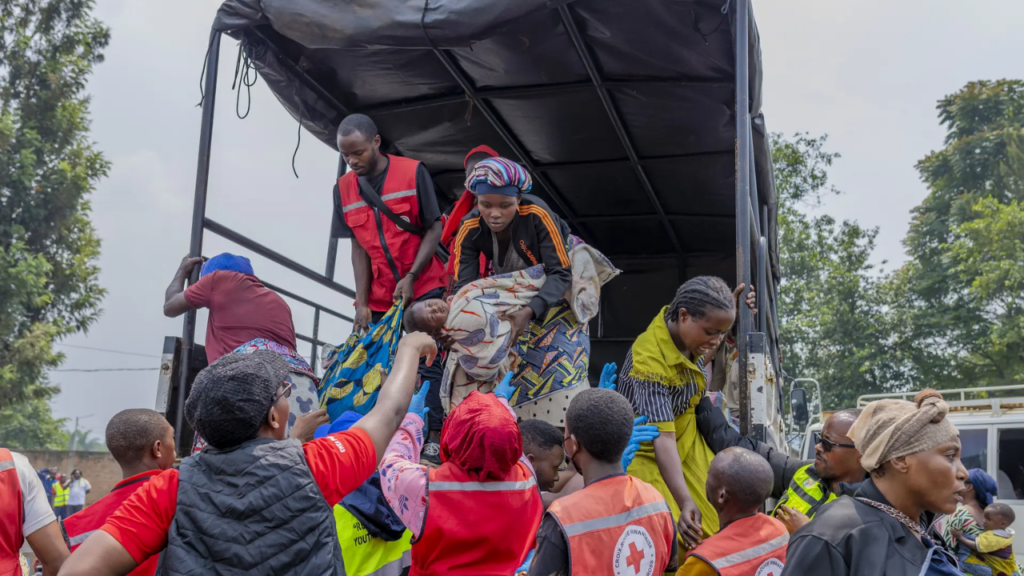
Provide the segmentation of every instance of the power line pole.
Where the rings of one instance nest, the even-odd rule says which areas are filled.
[[[75,416],[75,427],[71,437],[71,446],[69,446],[69,464],[67,472],[70,473],[75,468],[76,462],[76,453],[78,440],[79,420],[91,417],[94,415]]]

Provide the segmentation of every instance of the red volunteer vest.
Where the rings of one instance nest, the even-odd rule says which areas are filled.
[[[378,230],[373,210],[359,195],[357,174],[349,172],[340,177],[338,183],[344,220],[351,229],[355,239],[370,256],[373,276],[368,304],[372,311],[383,312],[390,309],[396,284],[381,241],[381,235],[391,254],[400,278],[408,274],[413,264],[422,240],[419,236],[402,230],[384,215],[380,215],[382,230]],[[388,156],[389,165],[381,195],[383,202],[392,212],[413,224],[421,227],[416,182],[416,173],[420,162],[398,156]],[[429,291],[446,285],[444,265],[435,254],[425,270],[418,276],[414,285],[414,298],[418,298]]]
[[[19,554],[24,538],[22,531],[24,520],[22,494],[19,478],[11,452],[7,449],[0,447],[0,576],[22,576]]]
[[[789,535],[784,525],[777,519],[759,513],[754,516],[735,521],[701,544],[689,553],[700,558],[712,566],[720,576],[780,576],[784,566]]]
[[[75,551],[92,533],[102,527],[110,516],[133,494],[153,477],[163,472],[162,470],[152,470],[125,479],[115,485],[109,494],[93,504],[79,512],[68,517],[64,522],[65,528],[71,544],[71,552]],[[159,557],[155,555],[147,559],[134,570],[130,572],[128,576],[151,576],[155,573]]]
[[[477,482],[450,463],[429,471],[427,515],[422,533],[413,546],[410,576],[430,576],[453,575],[509,576],[522,564],[533,545],[543,512],[543,506],[535,478],[526,465],[520,460],[503,481]]]
[[[599,481],[552,503],[548,511],[558,522],[569,544],[570,573],[578,575],[610,576],[617,575],[651,576],[665,572],[669,562],[674,531],[674,523],[667,503],[654,487],[632,476],[622,475]]]

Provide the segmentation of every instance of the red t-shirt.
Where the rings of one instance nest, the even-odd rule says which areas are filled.
[[[230,271],[218,270],[203,277],[183,293],[190,307],[210,309],[205,343],[207,358],[210,363],[253,339],[265,338],[294,349],[296,345],[295,331],[289,306],[278,294],[262,285],[255,276]]]
[[[71,544],[71,550],[73,553],[90,534],[101,527],[116,510],[135,492],[146,485],[151,478],[161,473],[161,470],[151,470],[127,478],[117,483],[109,494],[85,509],[69,517],[63,522]],[[156,570],[159,556],[152,556],[148,560],[141,562],[137,568],[128,574],[128,576],[152,576]]]
[[[179,476],[177,469],[170,469],[153,478],[138,490],[115,512],[100,529],[109,534],[119,542],[139,564],[161,552],[166,546],[169,532],[176,508]],[[307,442],[302,446],[308,466],[328,505],[333,506],[365,482],[376,469],[376,452],[369,435],[362,429],[354,429]]]

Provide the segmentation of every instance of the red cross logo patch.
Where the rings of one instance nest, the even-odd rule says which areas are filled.
[[[616,576],[652,576],[655,570],[656,558],[656,551],[654,543],[647,530],[640,526],[631,525],[626,528],[616,544],[613,555],[613,571]]]

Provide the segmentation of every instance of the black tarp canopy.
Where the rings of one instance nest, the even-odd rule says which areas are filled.
[[[462,194],[463,156],[473,147],[484,143],[526,166],[535,178],[534,192],[550,204],[579,235],[609,256],[625,273],[604,288],[602,314],[592,327],[594,370],[607,361],[620,361],[628,345],[688,277],[714,273],[733,283],[737,273],[736,221],[735,0],[604,0],[227,0],[220,8],[213,29],[241,40],[245,54],[283,105],[311,133],[334,149],[337,124],[350,112],[367,113],[377,122],[389,151],[423,161],[435,178],[443,207]],[[749,19],[749,86],[757,196],[756,218],[769,245],[770,276],[778,286],[774,188],[761,106],[761,63],[759,38],[752,14]]]

